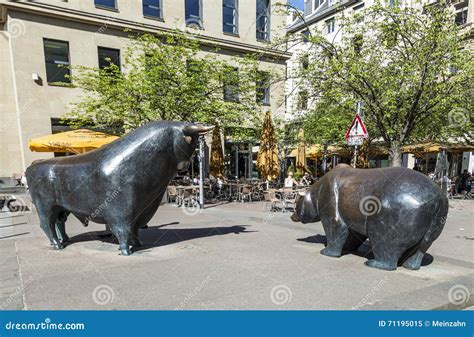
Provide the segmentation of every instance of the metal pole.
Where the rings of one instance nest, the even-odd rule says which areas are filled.
[[[248,150],[249,154],[248,153],[249,163],[248,169],[249,173],[249,179],[252,179],[253,165],[253,158],[252,147],[252,143],[249,142],[248,146]]]
[[[238,164],[239,147],[238,143],[236,143],[236,147],[235,160],[236,160],[235,167],[235,173],[236,179],[239,179],[239,162]]]
[[[359,146],[355,145],[354,152],[353,166],[354,168],[356,167],[358,152],[358,147]]]
[[[204,136],[200,136],[199,139],[199,170],[200,174],[199,183],[199,200],[200,208],[203,209],[204,207],[204,185],[203,187],[204,179],[204,143],[205,141]]]

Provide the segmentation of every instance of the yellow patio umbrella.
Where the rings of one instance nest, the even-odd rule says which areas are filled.
[[[221,139],[220,127],[217,123],[213,131],[213,135],[211,148],[211,152],[210,173],[215,177],[224,176],[225,167],[223,151]]]
[[[271,117],[271,112],[267,111],[264,119],[262,137],[257,158],[256,166],[259,171],[262,175],[264,179],[272,181],[277,179],[279,172],[279,163],[277,149],[277,143],[274,131],[274,129]]]
[[[78,154],[87,152],[93,150],[109,143],[119,138],[119,137],[100,132],[84,129],[78,129],[76,130],[68,131],[32,139],[29,140],[29,147],[31,151],[40,152],[69,152]]]
[[[313,146],[309,147],[306,153],[308,158],[314,159],[322,156],[324,152],[324,148],[321,144],[317,144],[315,145],[311,145]]]
[[[296,167],[298,172],[302,173],[306,172],[306,151],[304,137],[304,130],[300,129],[298,137],[299,139],[299,144],[297,149],[296,162]]]

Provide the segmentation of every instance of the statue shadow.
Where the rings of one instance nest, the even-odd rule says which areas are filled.
[[[365,258],[369,260],[374,258],[369,240],[366,240],[357,250],[353,251],[343,251],[342,256],[350,254]],[[326,248],[327,244],[327,239],[325,235],[317,234],[317,235],[304,238],[297,239],[298,241],[310,243],[323,244]],[[425,253],[422,261],[421,266],[425,266],[429,265],[433,262],[434,258],[431,254]]]
[[[190,228],[162,228],[164,227],[179,223],[171,223],[157,226],[150,226],[146,228],[140,229],[139,238],[142,245],[139,247],[133,247],[133,251],[139,251],[195,239],[232,234],[251,233],[256,231],[248,231],[246,226],[216,227]],[[113,235],[101,237],[102,231],[94,231],[80,234],[70,238],[68,245],[80,242],[96,241],[96,240],[108,243],[117,244],[119,243]]]

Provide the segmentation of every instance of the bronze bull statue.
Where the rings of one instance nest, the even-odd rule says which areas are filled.
[[[32,198],[37,210],[41,226],[55,249],[62,249],[68,240],[65,230],[65,222],[69,214],[73,214],[85,225],[90,221],[107,224],[119,242],[119,248],[122,255],[131,255],[130,246],[139,246],[138,230],[149,222],[157,210],[169,183],[178,171],[186,170],[198,142],[198,136],[209,131],[214,127],[180,122],[160,121],[149,123],[98,149],[84,154],[40,161],[31,165],[26,173]]]
[[[356,169],[344,164],[340,164],[312,186],[303,198],[298,201],[295,212],[292,216],[293,221],[308,223],[321,221],[327,238],[327,246],[321,251],[323,255],[340,258],[342,251],[355,251],[368,238],[375,258],[366,262],[368,266],[386,270],[395,270],[398,265],[415,270],[420,268],[424,254],[440,234],[444,226],[448,210],[448,200],[444,192],[429,178],[414,170],[398,167],[374,169]]]

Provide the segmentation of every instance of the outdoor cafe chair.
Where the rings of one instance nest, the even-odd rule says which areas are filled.
[[[179,188],[184,186],[178,186],[177,191],[176,204],[179,206],[185,206],[183,207],[195,205],[198,199],[196,196],[195,189],[191,189]]]
[[[239,199],[242,203],[243,202],[247,199],[251,202],[253,201],[252,198],[252,191],[250,187],[248,186],[241,186],[240,189],[239,195]]]
[[[284,212],[287,208],[291,208],[294,212],[296,208],[296,205],[301,196],[298,192],[289,192],[291,193],[286,193],[284,199]]]
[[[270,211],[274,211],[278,210],[278,205],[280,206],[280,210],[284,208],[284,203],[282,199],[279,195],[276,194],[274,190],[267,190],[263,192],[264,198],[264,200],[266,204],[270,203],[271,207],[270,206]]]
[[[252,186],[251,193],[251,198],[257,200],[261,201],[263,197],[263,191],[264,191],[260,184],[256,184]]]
[[[168,203],[177,202],[177,195],[178,197],[176,186],[172,185],[171,185],[167,187],[167,193]]]

